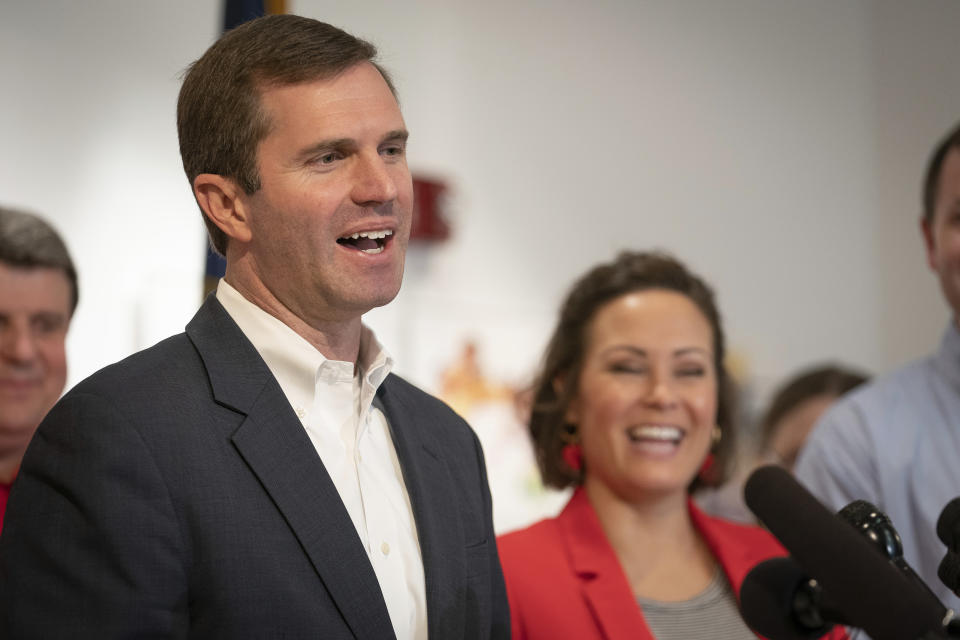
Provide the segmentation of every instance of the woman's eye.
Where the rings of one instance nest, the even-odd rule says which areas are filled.
[[[616,373],[632,373],[636,374],[643,373],[645,369],[642,365],[636,364],[628,364],[619,363],[611,365],[610,370]]]

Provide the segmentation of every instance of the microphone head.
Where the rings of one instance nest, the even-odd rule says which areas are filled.
[[[746,503],[762,522],[784,545],[806,573],[817,580],[850,625],[864,629],[874,640],[898,640],[921,637],[930,632],[941,633],[946,608],[912,583],[884,558],[852,527],[829,511],[798,483],[790,473],[779,467],[767,466],[756,470],[748,479],[745,489]]]
[[[936,529],[938,537],[951,551],[960,552],[960,497],[953,499],[945,506],[940,515],[937,522]]]
[[[891,560],[900,560],[903,556],[902,541],[888,516],[874,505],[864,500],[856,500],[842,508],[837,515],[850,524],[875,545],[878,550],[886,557]]]
[[[819,587],[807,576],[796,562],[788,557],[770,558],[758,564],[747,574],[741,586],[740,597],[740,609],[745,622],[757,633],[772,640],[810,640],[823,636],[833,626],[822,621],[816,606],[819,599]]]

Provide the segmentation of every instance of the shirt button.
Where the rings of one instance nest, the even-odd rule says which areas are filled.
[[[304,409],[299,407],[295,410],[297,416],[301,419],[305,418],[306,413]]]
[[[388,543],[384,541],[381,545],[381,552],[382,552],[384,556],[388,556],[390,551],[390,547]]]

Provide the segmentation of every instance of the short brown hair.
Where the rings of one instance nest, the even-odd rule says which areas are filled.
[[[65,243],[53,227],[42,218],[33,214],[0,206],[0,262],[13,267],[22,268],[49,268],[62,271],[68,280],[71,295],[70,304],[71,314],[75,311],[79,298],[77,273]]]
[[[588,327],[600,308],[625,294],[652,289],[674,291],[689,298],[705,316],[711,327],[718,386],[717,425],[722,430],[722,438],[713,450],[715,458],[708,477],[696,477],[688,488],[691,492],[703,485],[720,485],[728,475],[735,448],[735,391],[733,382],[724,366],[725,345],[721,319],[710,287],[672,256],[661,252],[628,252],[620,254],[614,261],[594,267],[574,284],[561,307],[559,320],[547,347],[541,371],[534,386],[534,401],[529,425],[538,464],[544,484],[560,489],[583,482],[583,472],[571,469],[562,459],[562,451],[572,427],[564,420],[571,401],[576,393],[585,355]],[[560,378],[565,381],[558,393],[554,381]]]
[[[257,160],[257,147],[270,130],[270,122],[261,107],[260,92],[265,86],[294,84],[332,78],[361,62],[371,62],[381,73],[391,90],[396,93],[388,74],[374,62],[377,52],[373,45],[328,24],[299,16],[283,14],[267,16],[250,21],[226,33],[188,68],[178,99],[177,122],[181,157],[191,188],[196,177],[204,172],[231,178],[249,195],[261,188]],[[227,236],[204,215],[211,244],[222,256],[226,253]]]
[[[942,169],[945,159],[950,150],[955,149],[960,150],[960,123],[955,128],[948,132],[935,148],[929,159],[925,175],[923,193],[923,219],[928,224],[933,222],[936,207]]]

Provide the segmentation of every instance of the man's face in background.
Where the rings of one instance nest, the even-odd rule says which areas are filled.
[[[66,379],[65,340],[71,317],[71,287],[65,272],[53,268],[12,266],[0,261],[0,447],[16,446],[32,436],[33,431],[62,393]]]
[[[923,229],[929,265],[938,275],[943,293],[954,313],[955,317],[960,318],[960,150],[953,148],[945,156],[940,176],[935,208],[932,220],[923,222]]]

